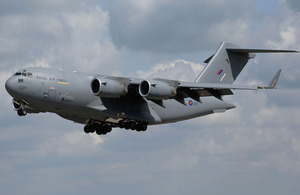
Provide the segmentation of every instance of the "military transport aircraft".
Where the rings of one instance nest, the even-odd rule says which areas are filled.
[[[55,113],[64,118],[78,123],[85,124],[84,131],[88,133],[106,134],[116,127],[141,131],[145,131],[148,125],[152,125],[176,122],[215,113],[224,112],[229,109],[235,108],[235,105],[223,100],[222,96],[233,94],[232,90],[247,90],[272,89],[276,86],[281,70],[279,70],[271,81],[268,86],[255,86],[233,85],[233,83],[249,60],[255,57],[255,53],[297,52],[289,50],[245,49],[240,48],[230,43],[223,42],[215,53],[204,62],[208,64],[203,70],[194,82],[185,82],[174,80],[169,80],[160,78],[149,80],[142,79],[110,76],[94,74],[88,74],[76,72],[68,72],[61,70],[50,68],[33,67],[21,70],[16,73],[6,81],[5,86],[9,94],[13,97],[12,106],[17,111],[18,115],[23,116],[29,113],[51,112]]]

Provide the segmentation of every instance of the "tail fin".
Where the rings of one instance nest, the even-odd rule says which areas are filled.
[[[209,64],[203,70],[195,81],[195,82],[208,83],[227,84],[231,84],[234,82],[249,60],[255,57],[255,53],[271,53],[296,52],[298,51],[284,50],[278,50],[256,49],[242,49],[230,43],[222,42],[216,53],[204,62]]]
[[[254,55],[250,55],[246,53],[239,54],[233,53],[235,52],[228,51],[228,48],[235,48],[237,49],[238,47],[229,43],[223,42],[220,46],[215,54],[205,61],[208,64],[201,73],[198,77],[195,82],[211,83],[226,84],[232,84],[247,63],[249,59],[255,57]]]

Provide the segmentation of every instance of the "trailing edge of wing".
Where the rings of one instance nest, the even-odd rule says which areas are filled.
[[[202,89],[226,89],[243,90],[256,90],[259,88],[256,86],[238,85],[226,84],[222,84],[208,83],[204,83],[186,82],[182,82],[177,86],[180,88],[189,88],[193,90]]]

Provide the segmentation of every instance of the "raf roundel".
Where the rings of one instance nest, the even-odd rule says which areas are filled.
[[[190,99],[188,103],[191,107],[193,105],[193,101],[191,100]]]

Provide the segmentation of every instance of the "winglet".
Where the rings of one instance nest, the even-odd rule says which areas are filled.
[[[280,75],[281,71],[281,69],[279,69],[273,78],[268,85],[268,86],[265,87],[259,86],[258,89],[272,89],[276,88],[276,85]]]
[[[279,69],[272,80],[271,81],[268,86],[269,87],[271,88],[275,88],[281,72],[281,69]]]

